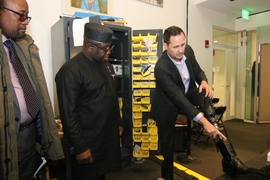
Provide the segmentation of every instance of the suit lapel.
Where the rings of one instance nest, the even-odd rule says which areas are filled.
[[[174,78],[176,78],[176,82],[180,82],[181,86],[179,87],[184,86],[181,76],[177,68],[170,58],[169,58],[167,54],[166,53],[167,58],[167,62],[170,69],[170,71],[171,69],[174,75],[173,79]]]

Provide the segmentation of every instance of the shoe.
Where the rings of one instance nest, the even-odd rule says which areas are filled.
[[[242,175],[247,174],[247,171],[248,167],[238,158],[234,149],[232,145],[228,139],[225,140],[221,139],[216,144],[223,157],[222,162],[223,172],[227,174],[232,176],[237,177],[237,175]]]
[[[249,168],[243,163],[242,162],[237,156],[232,156],[230,160],[228,159],[223,158],[222,160],[222,164],[223,172],[234,177],[237,177],[239,175],[244,175],[248,173],[247,169]]]
[[[266,178],[270,179],[270,165],[268,165],[261,168],[262,169],[248,168],[247,171],[250,175],[251,174],[256,174],[260,176],[266,177]]]
[[[143,158],[134,158],[133,160],[135,164],[141,164],[146,160]]]

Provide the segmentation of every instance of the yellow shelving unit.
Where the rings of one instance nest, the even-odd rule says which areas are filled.
[[[151,110],[151,96],[156,86],[154,72],[154,68],[157,61],[162,52],[162,38],[162,30],[139,30],[137,31],[133,31],[132,42],[132,58],[133,58],[132,62],[133,100],[133,140],[134,148],[136,145],[136,151],[133,152],[133,157],[148,158],[151,150],[158,150],[158,129],[155,122],[149,118],[149,114]],[[140,147],[140,151],[138,151],[138,146]]]

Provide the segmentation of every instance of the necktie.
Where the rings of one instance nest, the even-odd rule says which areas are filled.
[[[35,118],[39,111],[39,104],[37,94],[32,84],[31,83],[29,78],[24,68],[22,63],[16,53],[13,45],[11,41],[10,40],[6,40],[3,44],[8,48],[10,59],[14,69],[16,73],[20,83],[23,90],[25,100],[27,108],[28,111],[32,118]]]

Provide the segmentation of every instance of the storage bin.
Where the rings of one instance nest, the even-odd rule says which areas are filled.
[[[134,119],[141,119],[142,117],[142,113],[138,112],[140,113],[136,113],[132,114],[134,115]]]
[[[133,105],[133,112],[141,112],[141,105]]]
[[[142,94],[142,90],[136,89],[133,91],[133,95],[136,96],[141,96]]]
[[[142,89],[141,91],[141,95],[144,96],[150,96],[150,90],[148,89]]]
[[[133,122],[133,127],[141,127],[142,125],[142,119],[134,119]]]

